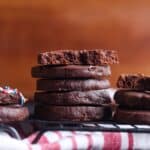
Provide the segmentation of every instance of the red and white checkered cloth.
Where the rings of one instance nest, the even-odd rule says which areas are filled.
[[[146,149],[146,150],[150,149],[150,134],[134,133],[122,133],[102,132],[80,132],[60,131],[48,131],[43,134],[39,140],[37,144],[31,144],[32,142],[35,138],[38,133],[38,132],[35,133],[23,140],[17,140],[10,137],[4,134],[0,134],[0,149],[5,150],[57,150],[72,150],[79,149],[83,150],[85,149],[90,150],[94,149],[94,150],[98,149],[107,150],[119,150],[123,149],[127,150],[138,149]]]

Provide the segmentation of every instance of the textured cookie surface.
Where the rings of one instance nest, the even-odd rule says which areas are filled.
[[[111,70],[109,66],[85,66],[75,65],[57,66],[53,66],[45,65],[43,66],[37,66],[32,68],[32,72],[31,72],[33,77],[37,78],[41,78],[58,79],[71,79],[75,78],[80,79],[82,78],[91,79],[101,78],[102,77],[111,75]]]
[[[37,80],[37,90],[52,91],[81,91],[98,90],[110,88],[110,84],[109,80],[105,79],[101,80],[92,79],[84,80],[53,80],[43,79],[39,79],[41,80]]]
[[[35,108],[35,112],[36,118],[43,120],[56,121],[98,121],[102,120],[106,115],[109,119],[111,115],[111,113],[110,108],[109,110],[102,107],[96,107],[78,106],[75,107],[71,106],[45,106],[37,105]]]
[[[140,110],[142,111],[136,110],[129,110],[125,109],[127,110],[122,109],[118,109],[114,117],[114,120],[120,123],[135,124],[150,124],[150,111],[144,111]]]
[[[41,52],[38,56],[38,62],[39,64],[48,65],[46,64],[55,65],[73,65],[71,64],[78,65],[96,65],[109,64],[113,64],[118,63],[118,55],[116,51],[110,50],[105,50],[98,49],[94,50],[61,50],[53,51],[42,53]]]
[[[124,108],[132,109],[149,110],[150,108],[150,92],[146,91],[129,90],[120,90],[118,91],[117,91],[114,98],[117,104],[119,104],[119,107]]]
[[[20,107],[4,106],[0,106],[0,122],[2,123],[13,122],[18,121],[22,121],[28,118],[29,116],[29,111],[27,107]]]
[[[118,89],[119,88],[129,88],[143,90],[150,90],[150,78],[149,76],[145,76],[142,74],[124,74],[120,75],[120,76],[117,82]]]
[[[91,91],[82,91],[64,92],[59,92],[55,93],[49,92],[39,92],[35,93],[35,101],[42,104],[53,105],[97,105],[110,104],[111,102],[111,97],[108,90],[95,90]]]

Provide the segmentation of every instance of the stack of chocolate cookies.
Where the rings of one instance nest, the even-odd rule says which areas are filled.
[[[120,76],[117,83],[118,88],[122,88],[116,92],[115,96],[115,100],[118,105],[119,103],[119,108],[118,108],[114,117],[114,119],[118,122],[122,123],[141,124],[150,124],[150,78],[149,76],[145,76],[141,74],[124,74]]]
[[[113,64],[118,63],[118,56],[116,51],[106,50],[61,50],[57,51],[52,51],[38,54],[38,62],[40,65],[32,68],[32,77],[37,78],[41,78],[37,82],[37,91],[35,94],[35,101],[36,105],[35,108],[35,112],[36,118],[45,120],[54,121],[95,121],[104,119],[106,117],[111,117],[111,111],[109,105],[111,102],[111,97],[109,91],[110,83],[107,77],[111,75],[111,70],[109,64]]]

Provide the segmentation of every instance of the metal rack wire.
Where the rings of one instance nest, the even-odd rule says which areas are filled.
[[[38,124],[38,128],[40,131],[32,142],[34,144],[38,142],[38,141],[41,137],[46,131],[57,131],[55,130],[64,131],[82,131],[99,132],[97,131],[104,132],[120,132],[144,133],[150,133],[150,125],[138,125],[122,124],[118,124],[114,122],[77,122],[66,122],[46,121],[36,120],[36,124]]]
[[[5,133],[12,137],[17,139],[20,140],[21,138],[18,132],[14,127],[4,124],[0,124],[0,132]]]
[[[146,133],[150,133],[150,125],[140,125],[122,124],[118,124],[114,122],[111,121],[107,122],[72,122],[64,121],[66,122],[50,121],[46,121],[38,120],[32,119],[34,120],[29,120],[25,123],[34,124],[35,130],[41,131],[39,133],[33,142],[34,143],[36,143],[37,139],[41,137],[44,132],[49,131],[54,131],[58,130],[63,131],[81,131],[99,132],[97,131],[104,132],[123,132]],[[9,125],[4,124],[0,124],[0,132],[4,132],[11,136],[12,137],[20,140],[21,138],[18,131],[13,127]]]
[[[30,120],[31,122],[35,121],[38,126],[38,129],[41,130],[52,130],[50,131],[59,130],[67,130],[74,131],[72,130],[81,131],[94,131],[111,132],[131,132],[146,133],[150,133],[150,125],[141,125],[123,124],[118,124],[114,122],[111,121],[107,122],[70,122],[66,121],[68,122],[50,121],[34,120]]]

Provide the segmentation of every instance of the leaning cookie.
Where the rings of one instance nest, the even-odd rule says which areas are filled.
[[[27,100],[23,95],[23,94],[16,89],[13,89],[7,86],[3,87],[5,88],[0,87],[0,105],[7,105],[16,104],[23,105]]]
[[[0,123],[7,123],[11,122],[22,121],[28,118],[30,113],[29,114],[29,109],[26,107],[19,107],[15,106],[17,107],[13,106],[14,107],[10,106],[0,106]]]

